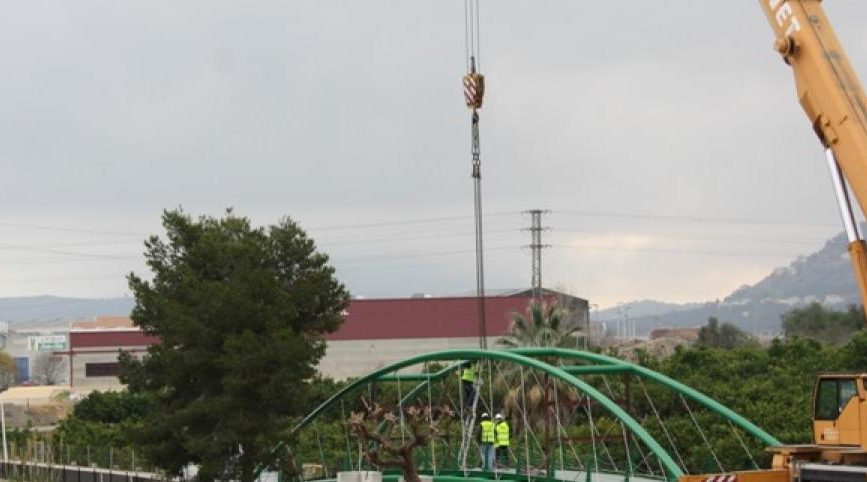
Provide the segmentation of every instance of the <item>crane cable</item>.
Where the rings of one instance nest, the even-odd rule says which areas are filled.
[[[472,61],[475,57],[476,63],[475,69],[481,70],[481,65],[478,63],[480,55],[480,38],[479,34],[480,30],[479,11],[479,0],[464,0],[465,42],[465,52],[466,68],[468,72],[473,71]]]
[[[476,291],[480,348],[487,349],[487,344],[484,275],[482,212],[480,154],[479,119],[478,111],[482,105],[484,93],[484,77],[478,72],[480,68],[479,11],[479,0],[464,0],[465,52],[468,73],[463,78],[463,87],[466,106],[471,110],[471,176],[473,180],[474,194],[475,241],[476,255]]]

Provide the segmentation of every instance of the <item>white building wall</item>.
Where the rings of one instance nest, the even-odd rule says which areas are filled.
[[[390,364],[415,356],[435,351],[458,349],[479,348],[479,340],[476,336],[464,338],[431,338],[352,340],[336,340],[328,341],[325,355],[319,365],[319,371],[324,375],[339,380],[351,377],[359,377]],[[488,337],[488,347],[493,347],[498,337]]]
[[[30,340],[32,337],[45,336],[64,336],[68,345],[68,330],[38,329],[32,329],[25,331],[9,330],[5,337],[3,349],[9,355],[14,358],[24,357],[28,358],[29,373],[30,379],[41,383],[40,374],[35,370],[40,356],[51,356],[53,351],[39,351],[30,349]],[[56,383],[67,383],[68,373],[68,366],[66,361],[66,357],[62,357],[62,369]],[[18,380],[19,383],[24,380]]]
[[[86,364],[93,363],[117,363],[117,353],[98,353],[88,354],[84,352],[75,352],[72,374],[73,380],[73,387],[76,389],[91,389],[108,390],[120,388],[121,385],[117,377],[112,376],[100,377],[86,377]]]
[[[84,349],[80,349],[75,351],[73,356],[72,383],[73,388],[77,390],[119,390],[124,386],[116,376],[94,376],[88,377],[86,368],[87,364],[102,363],[118,363],[118,351],[105,352],[103,348],[103,352],[89,353]],[[136,346],[134,347],[120,347],[118,348],[125,351],[140,350],[144,347]],[[141,356],[142,352],[131,352],[135,356]]]

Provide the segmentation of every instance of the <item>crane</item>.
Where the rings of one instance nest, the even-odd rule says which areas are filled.
[[[867,212],[867,106],[863,89],[821,5],[821,0],[759,0],[776,35],[775,48],[793,71],[798,98],[825,150],[834,190],[849,243],[848,247],[863,305],[867,309],[867,247],[853,211],[847,182],[853,192],[862,212]]]
[[[867,212],[867,106],[863,89],[821,5],[821,0],[759,0],[776,37],[774,47],[793,71],[797,96],[819,140],[823,146],[836,198],[849,243],[848,247],[863,306],[867,309],[867,247],[855,216],[850,196],[850,188],[862,212]],[[813,444],[771,447],[773,462],[770,470],[731,475],[725,480],[765,482],[802,482],[867,480],[867,373],[854,374],[828,374],[818,376],[813,395]],[[705,476],[685,476],[680,482],[695,482],[713,479]]]

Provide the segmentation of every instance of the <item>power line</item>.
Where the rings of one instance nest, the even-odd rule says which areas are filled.
[[[24,283],[33,282],[56,281],[90,281],[112,279],[125,279],[125,274],[123,275],[86,276],[85,277],[73,276],[52,277],[30,278],[8,278],[0,279],[0,284],[5,283]]]
[[[562,245],[554,244],[552,248],[575,250],[600,251],[611,251],[633,253],[652,252],[656,253],[671,254],[714,256],[737,256],[750,257],[773,258],[790,258],[794,255],[779,252],[771,253],[714,251],[692,250],[667,249],[663,248],[642,248],[638,247],[632,248],[621,248],[609,246],[593,245]]]
[[[678,221],[699,223],[722,224],[745,224],[768,225],[796,227],[838,228],[837,224],[833,223],[825,224],[804,224],[741,218],[729,218],[686,216],[661,215],[612,211],[570,210],[558,210],[554,214],[574,216],[622,218]],[[339,225],[330,225],[306,227],[306,231],[348,230],[352,229],[407,225],[472,219],[472,216],[443,216],[439,217],[417,218],[389,221],[373,221],[369,222]],[[130,237],[135,237],[144,240],[154,233],[118,231],[64,226],[7,222],[0,222],[0,227],[5,227],[28,230],[37,230]],[[503,211],[485,214],[487,218],[521,214],[521,211]]]
[[[77,257],[91,259],[118,260],[136,260],[142,257],[141,253],[133,254],[106,254],[54,249],[46,246],[117,244],[127,244],[121,239],[101,242],[57,244],[49,245],[0,243],[0,250],[23,251],[59,255],[65,257]],[[790,239],[768,239],[741,237],[732,237],[655,234],[636,234],[645,238],[711,242],[748,242],[782,244],[813,244],[827,241],[823,239],[806,240]],[[411,235],[397,238],[393,236],[388,238],[379,237],[358,239],[328,241],[327,239],[318,241],[319,246],[356,245],[393,241],[407,241],[437,239],[467,235],[472,233],[463,231],[447,233],[433,233],[425,235]],[[560,228],[557,232],[573,232],[607,234],[612,234],[606,231],[570,228]],[[370,223],[366,225],[371,226],[387,224],[398,225],[414,224],[425,220],[419,219],[380,223]],[[487,230],[486,234],[505,234],[513,231],[509,229]],[[27,264],[30,260],[9,260],[5,263],[22,265]],[[56,258],[32,259],[33,264],[42,264]],[[442,220],[459,218],[467,220],[468,216],[443,218],[427,218],[426,220],[436,219]],[[629,251],[629,249],[606,247],[605,250]],[[705,253],[717,254],[720,252],[702,251],[691,251],[697,254]],[[657,250],[661,252],[683,252],[683,250]],[[338,228],[348,229],[362,225],[352,225]],[[387,254],[374,259],[388,259]],[[511,212],[494,214],[499,215],[514,214]],[[588,249],[597,249],[589,245]],[[748,257],[751,253],[742,253]],[[536,262],[541,262],[536,256]],[[412,234],[419,234],[416,230]]]
[[[432,266],[439,269],[447,266],[450,273],[463,272],[472,256],[472,252],[466,252],[461,254],[447,255],[396,260],[394,264],[389,264],[390,268],[403,273],[424,267]],[[346,266],[338,262],[333,265],[341,277],[349,273],[370,272],[381,272],[386,263],[378,260],[374,262],[359,262]],[[487,252],[487,258],[512,259],[519,247],[510,247],[501,251]]]
[[[574,228],[558,228],[557,232],[577,232],[591,234],[606,234],[626,236],[638,236],[649,239],[663,239],[674,240],[697,241],[726,242],[751,242],[760,243],[813,245],[826,242],[827,239],[814,238],[812,239],[793,239],[789,238],[781,239],[769,239],[740,237],[696,236],[670,234],[648,233],[620,233]]]
[[[447,251],[420,253],[401,255],[387,255],[345,259],[341,260],[337,258],[333,258],[336,264],[381,261],[433,257],[448,256],[470,254],[475,253],[475,250],[455,250],[451,251]],[[515,250],[520,249],[516,246],[500,246],[498,247],[488,247],[485,251],[496,251]]]
[[[84,299],[66,299],[45,303],[30,304],[26,305],[5,306],[0,310],[4,313],[11,311],[17,311],[27,309],[42,308],[72,304],[95,301],[94,299],[86,298]]]
[[[0,265],[4,266],[24,266],[37,265],[67,263],[91,263],[118,262],[129,263],[129,259],[106,259],[97,261],[92,258],[60,257],[45,257],[43,258],[17,258],[10,260],[0,260]]]
[[[78,242],[59,243],[55,242],[49,243],[23,244],[18,245],[36,248],[42,248],[49,249],[56,248],[73,247],[96,246],[119,245],[144,245],[142,240],[125,239],[127,240],[86,241]]]
[[[809,227],[823,228],[838,227],[836,224],[806,224],[739,218],[694,217],[688,216],[661,215],[603,211],[565,211],[557,210],[557,214],[563,214],[575,216],[623,218],[678,221],[695,223],[724,224],[748,224],[768,226]]]
[[[0,250],[23,251],[59,255],[65,257],[76,257],[92,259],[119,260],[127,261],[141,259],[143,254],[105,254],[43,248],[33,245],[0,243]],[[334,245],[354,245],[376,243],[381,243],[389,241],[407,241],[418,240],[423,241],[437,238],[458,237],[473,234],[468,232],[421,236],[409,236],[401,238],[375,238],[348,240],[333,242],[319,242],[321,246]],[[15,264],[22,265],[30,263],[37,264],[59,260],[55,258],[43,258],[39,259],[0,261],[3,264]],[[515,231],[509,230],[496,230],[488,231],[489,234],[507,234]],[[59,258],[61,260],[66,258]]]
[[[448,216],[444,217],[420,218],[391,221],[377,221],[365,223],[342,225],[335,225],[305,228],[306,231],[315,231],[338,230],[354,229],[372,227],[399,226],[403,225],[422,224],[428,224],[437,222],[473,219],[473,216]],[[487,213],[486,217],[495,217],[520,214],[516,211],[506,211],[508,212]]]
[[[0,250],[24,251],[60,255],[60,257],[16,259],[0,262],[5,265],[17,265],[40,264],[59,262],[81,262],[91,260],[127,261],[142,259],[142,254],[104,254],[39,248],[28,245],[12,245],[0,243]],[[791,254],[766,254],[751,252],[671,249],[659,248],[621,248],[598,245],[574,245],[556,244],[556,248],[627,252],[653,252],[673,254],[774,257],[791,256]],[[423,252],[409,255],[391,255],[385,254],[367,257],[345,259],[339,262],[347,263],[418,258],[429,256],[436,257],[455,254],[465,254],[472,251],[457,250],[455,251]],[[698,241],[747,242],[802,244],[808,244],[810,241],[786,240],[767,240],[747,238],[710,238],[679,236],[644,236],[650,239],[673,239]],[[353,245],[366,244],[389,241],[389,238],[370,238],[333,244]],[[534,256],[533,272],[541,280],[541,273],[534,267],[538,264],[541,269],[541,256]],[[403,241],[432,239],[438,236],[431,235],[424,237],[408,237],[400,239]],[[595,233],[590,230],[558,229],[558,232],[571,231]],[[487,232],[505,234],[513,230],[497,230]],[[500,246],[494,250],[513,249],[517,247]],[[339,256],[331,255],[332,259],[340,260]],[[444,235],[439,237],[452,237],[457,235]],[[323,242],[322,247],[332,243]],[[541,241],[533,244],[541,245]],[[542,248],[551,246],[546,244]],[[525,246],[532,248],[532,244]]]
[[[472,216],[447,216],[423,218],[417,218],[389,221],[374,221],[362,223],[305,227],[305,231],[317,231],[340,230],[418,224],[426,224],[440,222],[472,219]],[[54,225],[32,224],[8,222],[0,222],[0,227],[5,227],[26,230],[34,230],[64,232],[86,234],[106,235],[126,237],[135,237],[143,240],[149,237],[154,233],[115,231]],[[486,213],[487,217],[496,217],[521,214],[519,211],[502,211],[504,212]]]
[[[385,237],[371,238],[329,241],[327,240],[316,242],[321,246],[352,245],[358,244],[383,243],[398,241],[404,241],[425,240],[463,237],[473,235],[473,232],[464,231],[460,232],[444,233],[440,232],[433,234],[423,234],[419,235],[417,232],[413,231],[416,235],[401,237]],[[514,229],[503,229],[501,230],[486,230],[485,235],[514,233]]]
[[[66,256],[74,256],[94,258],[105,259],[136,259],[140,256],[124,255],[113,255],[89,253],[62,250],[38,248],[31,246],[6,243],[0,243],[0,249],[36,252],[61,255]]]
[[[40,225],[26,224],[20,223],[0,222],[0,226],[21,229],[40,230],[89,234],[91,234],[137,237],[143,238],[150,235],[140,233],[124,232],[76,228],[56,226]]]

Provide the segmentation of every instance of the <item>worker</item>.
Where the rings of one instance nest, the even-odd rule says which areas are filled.
[[[461,367],[460,376],[462,386],[463,404],[464,409],[471,409],[475,395],[476,368],[477,362],[471,361]]]
[[[479,435],[480,453],[482,464],[482,470],[487,471],[492,471],[494,467],[496,453],[495,450],[495,425],[489,414],[486,412],[481,414],[480,430]]]
[[[494,418],[495,422],[494,430],[495,432],[495,440],[496,462],[500,467],[504,467],[508,465],[509,459],[510,431],[509,424],[501,413],[497,413]]]

